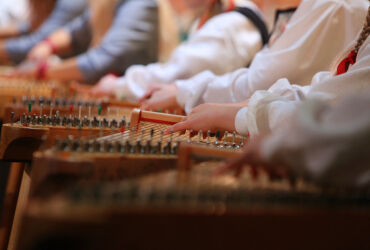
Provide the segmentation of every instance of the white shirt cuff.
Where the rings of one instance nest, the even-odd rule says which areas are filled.
[[[239,133],[241,135],[248,136],[249,132],[247,124],[247,117],[248,107],[244,107],[239,110],[235,118],[235,126],[237,133]]]

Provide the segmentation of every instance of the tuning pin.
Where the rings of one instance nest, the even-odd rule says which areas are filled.
[[[134,152],[132,153],[141,153],[142,149],[141,138],[137,138]]]
[[[125,119],[122,119],[120,122],[119,126],[121,134],[122,133],[124,133],[126,129],[126,123]]]
[[[92,147],[91,143],[87,140],[86,140],[83,145],[83,151],[86,152],[91,152],[93,150]]]
[[[51,125],[52,123],[52,118],[53,117],[49,116],[47,118],[47,125]]]
[[[58,110],[55,112],[53,124],[59,126],[61,121],[60,122],[60,117],[59,110]]]
[[[23,114],[20,118],[21,124],[25,124],[27,121],[26,122],[27,117],[26,119],[26,115],[24,112]]]
[[[53,99],[49,98],[46,100],[46,105],[49,106],[51,106],[52,100]]]
[[[67,123],[66,121],[67,125],[68,126],[73,126],[73,120],[70,116],[68,117],[67,118]]]
[[[178,138],[176,144],[175,142],[172,148],[171,154],[175,155],[176,154],[178,153],[178,149],[181,143],[181,138]]]
[[[163,152],[161,153],[166,154],[170,154],[171,152],[171,148],[172,144],[170,140],[169,139],[166,145],[163,149]]]
[[[68,139],[64,139],[66,140],[61,141],[59,149],[61,151],[68,151],[69,142]]]
[[[63,104],[61,100],[57,98],[56,98],[53,103],[54,103],[54,106],[57,107],[61,107]]]
[[[151,138],[147,138],[145,147],[144,152],[145,154],[149,154],[152,153],[152,140]]]
[[[36,125],[37,123],[37,118],[36,114],[33,114],[32,117],[31,121],[32,125]]]
[[[98,116],[101,116],[102,108],[102,107],[100,104],[98,107]]]
[[[210,144],[210,140],[211,132],[212,131],[208,130],[207,133],[206,143],[209,144]]]
[[[67,126],[68,124],[68,119],[66,115],[64,115],[62,119],[61,117],[61,125],[63,126]]]
[[[28,101],[28,100],[27,96],[22,96],[22,101],[23,105],[27,105]]]
[[[74,116],[72,120],[72,125],[73,127],[77,127],[79,123],[79,120],[77,116]]]
[[[37,117],[37,123],[38,125],[42,125],[42,116],[41,115]]]
[[[154,153],[161,154],[162,152],[162,141],[158,141],[155,148],[153,148]]]
[[[129,140],[126,140],[124,147],[124,152],[127,153],[131,153],[132,149],[132,146]]]
[[[30,114],[32,110],[32,103],[30,100],[28,103],[28,113]]]
[[[220,131],[216,131],[216,137],[215,135],[216,139],[214,145],[217,146],[219,146],[220,142],[219,144],[220,136]]]
[[[109,123],[107,119],[105,117],[103,120],[103,124],[102,124],[104,128],[105,128],[109,127]]]
[[[233,134],[232,143],[232,147],[235,148],[236,146],[236,133],[234,130]]]
[[[225,131],[224,138],[223,146],[226,148],[228,147],[227,139],[228,137],[228,131]]]
[[[101,119],[99,125],[99,131],[100,129],[99,133],[99,137],[102,137],[103,135],[103,130],[104,130],[103,126],[103,122]]]
[[[50,111],[49,116],[51,117],[53,114],[54,103],[52,102],[50,105]]]
[[[84,125],[87,127],[91,126],[90,125],[90,121],[88,117],[86,116],[84,116],[83,121]]]
[[[44,114],[42,117],[41,125],[42,124],[44,126],[48,125],[47,124],[47,116]]]
[[[88,118],[91,119],[91,114],[92,106],[90,103],[88,106]]]
[[[94,116],[92,124],[93,124],[93,127],[98,127],[100,123],[96,116]]]
[[[38,103],[40,106],[45,104],[45,98],[43,97],[39,97],[38,102]]]
[[[80,151],[80,142],[77,138],[76,140],[73,140],[72,143],[71,147],[71,151],[74,152]]]
[[[41,118],[43,114],[43,108],[44,104],[42,102],[40,105],[40,114]]]
[[[198,134],[198,139],[197,143],[200,144],[203,138],[203,133],[201,129]]]
[[[78,107],[78,117],[81,121],[82,113],[82,104],[83,103],[79,102]]]
[[[116,120],[114,118],[112,121],[111,119],[110,128],[117,128],[118,124]]]
[[[35,105],[36,101],[36,98],[35,97],[31,97],[30,100],[30,102],[33,104],[31,105]]]

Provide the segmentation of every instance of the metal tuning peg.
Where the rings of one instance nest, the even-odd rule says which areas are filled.
[[[203,139],[203,132],[201,129],[198,134],[198,139],[197,143],[200,144]]]
[[[206,144],[209,145],[210,144],[210,140],[211,132],[209,129],[207,132]]]
[[[228,131],[225,131],[223,143],[223,147],[226,148],[228,147],[227,139],[228,137],[228,133],[229,135]]]

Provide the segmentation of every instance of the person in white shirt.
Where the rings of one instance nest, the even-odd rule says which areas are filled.
[[[5,27],[9,27],[11,25],[20,24],[27,21],[26,18],[28,13],[27,10],[29,6],[28,5],[28,0],[2,0],[0,3],[0,30]]]
[[[139,65],[130,67],[126,72],[124,77],[118,78],[109,76],[101,81],[92,92],[99,93],[113,94],[120,99],[128,99],[136,101],[143,97],[148,90],[149,86],[153,87],[164,84],[169,84],[179,79],[186,79],[195,75],[205,70],[209,70],[215,74],[223,74],[234,70],[238,68],[247,66],[266,41],[266,35],[267,31],[262,31],[263,21],[267,22],[267,26],[266,30],[271,30],[273,15],[267,11],[262,12],[253,1],[243,0],[236,1],[226,0],[221,1],[213,1],[212,2],[221,4],[220,11],[216,12],[227,12],[214,16],[204,23],[205,16],[201,17],[196,27],[202,27],[191,34],[189,40],[180,45],[173,53],[170,59],[165,63],[156,63],[145,66]],[[291,5],[298,5],[291,2],[301,2],[296,0],[289,0]],[[248,16],[242,10],[248,9]],[[199,2],[208,3],[212,1],[197,1]],[[263,0],[271,2],[275,0]],[[193,1],[186,1],[190,3]]]
[[[256,92],[244,107],[240,109],[237,104],[230,105],[224,104],[210,104],[206,107],[199,107],[193,110],[186,120],[175,125],[168,129],[174,132],[186,129],[201,130],[205,131],[210,130],[232,131],[236,130],[239,134],[255,136],[268,134],[289,123],[295,119],[297,107],[306,99],[317,99],[328,102],[337,102],[350,93],[356,93],[370,90],[370,40],[369,36],[370,32],[370,8],[369,6],[367,20],[358,40],[354,42],[350,48],[354,48],[346,58],[339,65],[335,76],[329,72],[321,72],[316,74],[312,80],[312,84],[307,86],[291,85],[287,79],[282,79],[276,82],[271,88],[266,91],[262,90]],[[237,115],[233,117],[236,111]]]
[[[320,186],[346,188],[370,188],[370,92],[352,94],[335,104],[330,104],[325,101],[310,98],[300,104],[292,120],[275,130],[272,134],[253,140],[245,147],[243,155],[222,166],[217,173],[232,171],[238,176],[242,171],[244,166],[256,168],[263,166],[271,175],[292,178],[303,178]]]
[[[219,77],[208,71],[203,72],[190,79],[176,81],[174,85],[163,85],[160,90],[154,93],[151,98],[144,103],[143,108],[150,109],[166,109],[180,106],[188,113],[195,107],[204,103],[235,103],[247,101],[255,91],[269,88],[278,80],[285,77],[290,81],[304,85],[309,84],[315,73],[329,70],[332,62],[341,51],[348,47],[352,40],[360,30],[369,5],[367,0],[354,1],[350,0],[304,0],[298,8],[288,24],[285,30],[279,38],[256,55],[249,68],[243,68]],[[229,116],[234,118],[236,113],[230,114],[228,109]]]

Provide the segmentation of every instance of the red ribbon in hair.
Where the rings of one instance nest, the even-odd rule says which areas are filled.
[[[341,61],[339,65],[338,66],[337,71],[337,75],[340,75],[346,73],[348,70],[350,65],[352,65],[356,63],[357,56],[357,52],[353,51],[351,51],[347,57]]]

